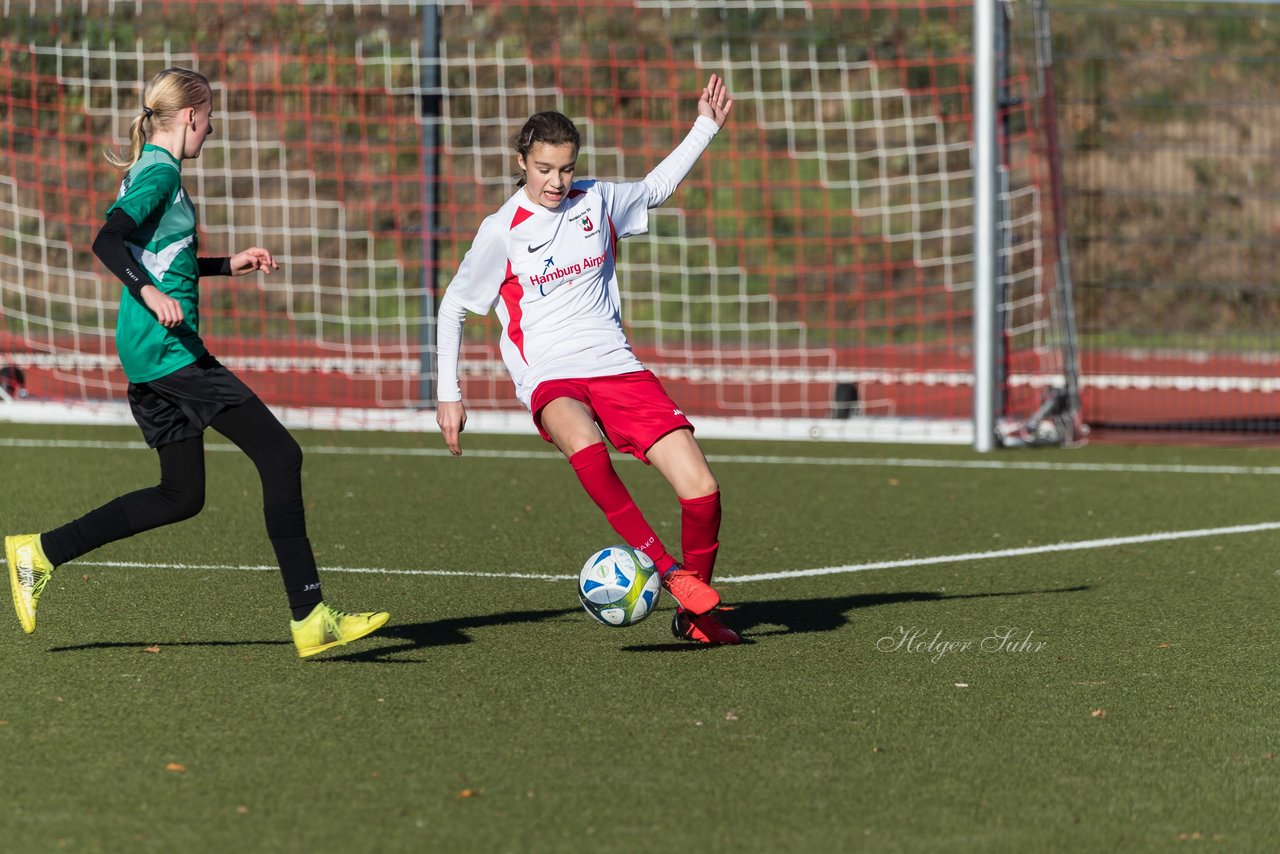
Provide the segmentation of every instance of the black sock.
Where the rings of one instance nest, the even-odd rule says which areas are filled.
[[[309,541],[306,537],[294,538],[274,538],[270,540],[276,554],[290,607],[296,621],[306,617],[323,598],[320,582],[313,553]]]
[[[315,607],[315,605],[305,605],[307,606],[295,607],[292,608],[292,619],[295,621],[302,621],[311,614]]]
[[[202,437],[194,437],[157,448],[160,465],[160,481],[157,485],[121,496],[75,520],[41,535],[41,547],[52,564],[58,566],[81,556],[101,546],[142,532],[190,518],[200,512],[204,502],[205,480]]]
[[[135,533],[127,518],[120,499],[116,499],[92,511],[79,518],[60,527],[41,534],[41,547],[49,561],[56,567],[87,553],[103,544],[127,537]]]
[[[255,397],[244,404],[221,413],[210,425],[235,443],[256,464],[262,485],[264,521],[268,535],[276,555],[289,605],[295,619],[305,618],[323,598],[314,555],[307,534],[301,484],[302,451],[294,439],[260,400]]]

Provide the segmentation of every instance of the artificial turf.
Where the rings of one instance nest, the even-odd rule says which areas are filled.
[[[1280,781],[1275,621],[1280,530],[1212,531],[1277,521],[1280,454],[1270,450],[1104,446],[977,455],[967,449],[704,441],[725,497],[719,589],[733,609],[723,617],[753,642],[736,648],[696,649],[669,636],[670,600],[639,626],[607,630],[580,612],[571,578],[588,554],[616,539],[562,460],[534,438],[468,435],[462,460],[439,455],[436,435],[302,433],[309,526],[330,602],[343,609],[389,609],[393,621],[373,638],[310,661],[295,658],[250,462],[210,437],[207,506],[196,519],[113,544],[59,569],[41,601],[37,634],[25,637],[12,613],[0,620],[1,833],[7,850],[136,851],[1071,851],[1160,850],[1199,843],[1237,851],[1274,846],[1274,792]],[[0,425],[0,526],[7,534],[49,528],[155,476],[154,458],[128,429]],[[662,537],[678,550],[678,508],[657,472],[621,458],[617,467]],[[1208,533],[1161,542],[1144,535],[1200,530]]]

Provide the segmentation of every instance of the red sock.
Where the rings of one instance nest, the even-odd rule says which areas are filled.
[[[720,493],[717,491],[706,496],[688,500],[680,499],[682,510],[682,558],[684,568],[695,572],[705,583],[710,583],[719,546],[718,535],[721,522],[721,512]]]
[[[601,442],[590,446],[572,455],[569,459],[584,489],[605,514],[606,518],[624,542],[647,555],[662,575],[676,566],[676,561],[669,555],[635,503],[613,467],[605,444]]]

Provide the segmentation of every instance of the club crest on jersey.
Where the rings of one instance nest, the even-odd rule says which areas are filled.
[[[570,222],[578,225],[584,233],[589,235],[595,227],[590,215],[590,210],[576,217],[571,218]]]

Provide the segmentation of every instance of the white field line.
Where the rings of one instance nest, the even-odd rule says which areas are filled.
[[[853,573],[863,571],[936,565],[1115,547],[1122,546],[1280,530],[1280,521],[1246,525],[1164,532],[987,551],[829,567],[793,570],[733,576],[720,576],[716,579],[719,584],[745,583]],[[347,567],[321,567],[321,573],[337,573],[482,578],[561,582],[576,580],[576,575],[532,573],[496,573],[444,570]],[[116,568],[173,569],[200,571],[277,571],[275,565],[256,565],[182,564],[78,560],[67,565]]]
[[[717,578],[717,583],[737,583],[842,574],[871,570],[934,565],[1072,551],[1109,548],[1120,546],[1280,530],[1280,522],[1254,524],[1182,531],[1162,532],[1124,537],[1117,537],[979,552],[831,567],[794,570]]]
[[[334,573],[477,578],[508,579],[539,581],[556,581],[575,580],[578,576],[531,573],[496,573],[472,571],[327,566],[318,568],[321,573]],[[279,572],[277,565],[190,564],[120,561],[97,561],[90,559],[76,559],[65,566],[135,569],[172,569],[192,571],[256,571]]]
[[[708,455],[713,462],[775,465],[808,465],[874,467],[903,467],[988,470],[1190,474],[1280,475],[1280,466],[1224,466],[1117,464],[1095,463],[1051,463],[1021,460],[942,460],[899,458],[860,458],[781,456]],[[841,574],[880,569],[901,568],[1113,547],[1127,545],[1250,533],[1280,529],[1280,522],[1157,533],[1018,548],[736,576],[719,576],[718,583],[736,583]],[[325,572],[425,576],[492,578],[551,581],[572,580],[577,576],[535,573],[493,573],[447,570],[327,567]],[[0,438],[0,447],[130,450],[146,450],[145,443],[124,441],[51,440]],[[433,448],[357,447],[312,446],[304,449],[306,453],[323,455],[448,457],[447,450]],[[75,565],[121,568],[156,568],[213,571],[236,570],[276,571],[276,566],[202,565],[123,562],[96,562],[80,560]],[[496,451],[472,450],[467,455],[482,458],[560,460],[562,455],[551,451]],[[209,451],[239,451],[226,443],[206,444]]]
[[[968,470],[1183,474],[1252,475],[1271,476],[1280,475],[1280,466],[1081,463],[1004,459],[958,460],[915,458],[863,458],[708,454],[708,460],[719,463],[773,465],[805,465],[839,467],[927,468]],[[370,447],[350,446],[303,446],[304,454],[331,456],[373,456],[441,458],[450,456],[444,448]],[[54,440],[11,438],[0,438],[0,447],[55,449],[124,450],[148,450],[145,443],[138,441]],[[464,457],[523,460],[563,460],[562,455],[554,451],[464,450]],[[224,442],[215,442],[204,445],[209,452],[240,452],[235,446]]]

